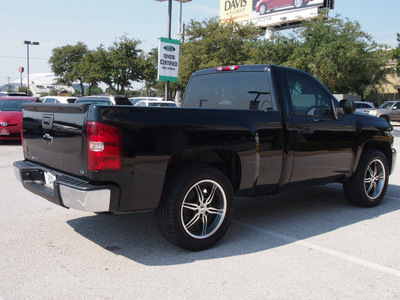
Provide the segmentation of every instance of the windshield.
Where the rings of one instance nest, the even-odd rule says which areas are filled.
[[[0,100],[0,111],[22,111],[22,105],[25,103],[31,103],[34,101],[30,100],[22,100],[9,99],[5,100]]]
[[[389,108],[395,103],[393,102],[387,102],[383,103],[383,104],[378,107],[380,108]]]

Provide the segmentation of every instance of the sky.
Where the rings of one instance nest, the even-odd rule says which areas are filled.
[[[39,46],[29,46],[30,64],[30,74],[51,72],[48,61],[52,54],[52,49],[67,45],[74,45],[79,41],[83,42],[91,49],[95,49],[101,44],[107,47],[124,35],[141,41],[140,49],[147,51],[158,46],[158,37],[167,37],[168,29],[168,2],[158,2],[154,0],[70,0],[66,1],[54,0],[30,0],[6,1],[0,2],[0,86],[7,83],[20,78],[19,67],[24,67],[26,77],[27,51],[27,46],[23,44],[23,40],[38,41]],[[400,9],[400,0],[336,0],[335,9],[330,11],[331,16],[339,15],[359,22],[363,30],[371,35],[376,42],[386,44],[392,47],[397,47],[396,33],[400,33],[399,13]],[[192,19],[199,21],[219,15],[220,0],[193,0],[183,4],[183,22],[187,23]],[[172,23],[172,38],[177,38],[179,10],[179,3],[173,0]]]

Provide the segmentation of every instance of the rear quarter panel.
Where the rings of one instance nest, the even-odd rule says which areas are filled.
[[[254,183],[257,160],[255,140],[256,124],[265,121],[268,113],[261,111],[231,110],[207,109],[139,107],[103,107],[99,109],[90,108],[89,121],[99,121],[121,128],[123,143],[123,170],[115,174],[103,172],[92,172],[88,174],[92,180],[114,180],[121,185],[121,200],[120,207],[122,211],[149,209],[156,208],[160,200],[169,162],[172,156],[183,151],[217,149],[232,151],[239,155],[241,162],[241,173],[251,175],[242,177],[241,188],[251,188]],[[279,113],[271,112],[278,121],[270,125],[274,137],[279,135],[274,131],[281,131]],[[282,142],[276,142],[280,146],[273,145],[265,148],[270,149],[282,146]],[[281,150],[277,149],[278,155],[282,157]]]

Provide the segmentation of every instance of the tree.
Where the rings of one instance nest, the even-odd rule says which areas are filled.
[[[88,84],[87,94],[90,95],[95,94],[99,94],[98,83],[102,81],[103,78],[102,73],[102,60],[101,62],[102,57],[101,50],[98,49],[102,47],[101,45],[97,50],[93,50],[87,51],[84,57],[81,62],[82,64],[82,78],[85,83]]]
[[[78,81],[80,85],[81,89],[82,95],[84,94],[84,81],[85,75],[84,60],[85,56],[88,51],[87,45],[82,42],[78,42],[75,46],[68,45],[60,47],[53,49],[51,58],[49,59],[49,63],[54,74],[59,77],[58,83],[70,85],[71,86],[73,82]]]
[[[114,42],[108,49],[106,52],[102,47],[98,49],[98,54],[101,59],[101,63],[100,66],[102,74],[102,81],[106,83],[112,91],[118,94],[125,94],[126,89],[130,87],[132,81],[138,81],[144,79],[144,74],[145,62],[144,57],[142,54],[142,50],[138,49],[140,41],[135,39],[130,39],[123,35],[119,40]]]
[[[150,90],[155,87],[156,87],[157,83],[157,79],[158,57],[158,50],[157,48],[153,48],[146,56],[145,61],[144,59],[145,66],[143,76],[145,83],[145,87],[147,96],[149,96]]]
[[[251,58],[250,63],[257,64],[266,64],[287,65],[293,54],[294,50],[299,46],[299,41],[294,37],[289,37],[276,33],[273,39],[260,41],[255,42],[251,50]]]
[[[397,64],[396,69],[398,71],[400,71],[400,34],[398,33],[397,32],[397,37],[398,45],[396,49],[394,49],[393,54],[393,58],[397,60]]]
[[[251,49],[254,44],[260,36],[260,31],[251,24],[243,25],[232,22],[220,24],[217,18],[212,18],[201,22],[192,20],[186,28],[185,35],[185,43],[181,48],[179,76],[179,82],[182,87],[185,87],[192,73],[197,70],[212,67],[216,67],[221,65],[244,64],[249,62]]]
[[[306,21],[302,27],[297,30],[299,38],[299,43],[295,48],[287,64],[288,65],[296,68],[301,69],[314,75],[334,93],[346,93],[355,92],[361,95],[372,84],[376,83],[381,78],[381,74],[385,61],[385,55],[382,47],[374,42],[369,34],[362,31],[358,22],[352,22],[347,19],[343,20],[338,17],[330,18],[327,14],[323,14],[314,20]]]

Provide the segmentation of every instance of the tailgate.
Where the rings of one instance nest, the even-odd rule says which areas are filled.
[[[23,110],[23,131],[24,153],[25,159],[47,166],[51,168],[79,176],[87,176],[86,129],[87,112],[89,105],[85,104],[59,104],[55,105],[49,104],[26,104]]]

